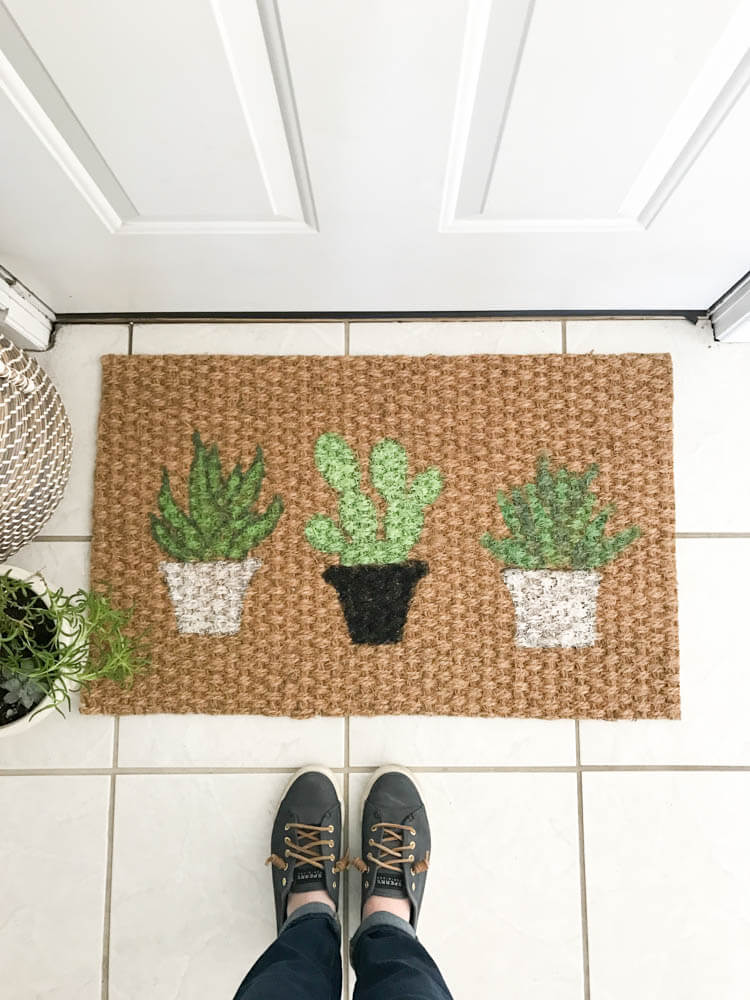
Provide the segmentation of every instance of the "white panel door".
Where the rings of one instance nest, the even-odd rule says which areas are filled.
[[[413,310],[703,309],[747,270],[750,208],[746,184],[750,105],[750,0],[399,0],[0,0],[0,262],[61,312]]]

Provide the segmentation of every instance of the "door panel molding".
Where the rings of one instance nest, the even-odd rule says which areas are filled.
[[[445,233],[564,233],[643,232],[655,221],[750,82],[750,1],[745,0],[732,17],[661,136],[644,163],[625,197],[613,216],[586,218],[504,218],[486,214],[487,193],[494,173],[534,11],[535,0],[470,0],[468,9],[438,230]]]
[[[254,234],[317,233],[317,219],[278,9],[275,0],[258,0],[253,4],[242,0],[209,0],[247,129],[259,166],[272,218],[163,218],[141,215],[112,170],[3,3],[0,1],[0,88],[109,233],[117,235]]]

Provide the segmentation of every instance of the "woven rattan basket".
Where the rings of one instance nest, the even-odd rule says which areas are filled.
[[[72,438],[70,424],[57,390],[37,362],[0,334],[0,563],[6,559],[34,537],[51,516],[63,495],[70,469]]]

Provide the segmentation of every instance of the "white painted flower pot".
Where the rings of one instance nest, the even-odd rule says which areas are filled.
[[[560,647],[581,648],[593,646],[597,640],[596,623],[598,590],[601,578],[599,572],[571,570],[535,570],[505,569],[503,575],[515,607],[516,625],[515,641],[519,647],[542,648]]]
[[[12,722],[0,727],[0,739],[14,735],[19,735],[27,731],[33,726],[54,714],[51,710],[52,700],[47,695],[29,714]],[[49,607],[49,600],[46,594],[46,588],[44,582],[39,575],[9,564],[0,564],[0,575],[5,575],[9,573],[15,579],[24,581]],[[58,644],[67,645],[72,641],[72,637],[66,634],[63,629],[58,636]]]
[[[162,562],[159,567],[166,580],[176,617],[178,630],[181,634],[226,635],[239,633],[246,590],[253,576],[263,563],[251,557],[242,561],[220,560],[209,562]]]

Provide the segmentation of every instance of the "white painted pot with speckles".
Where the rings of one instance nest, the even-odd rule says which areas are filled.
[[[581,648],[593,646],[596,641],[597,596],[601,577],[598,572],[571,570],[535,570],[505,569],[503,575],[515,607],[516,625],[516,646],[534,648]]]
[[[249,557],[242,561],[220,560],[209,562],[161,562],[159,567],[166,581],[176,616],[178,631],[182,634],[217,635],[229,635],[239,633],[245,595],[252,578],[262,564],[259,560]]]

